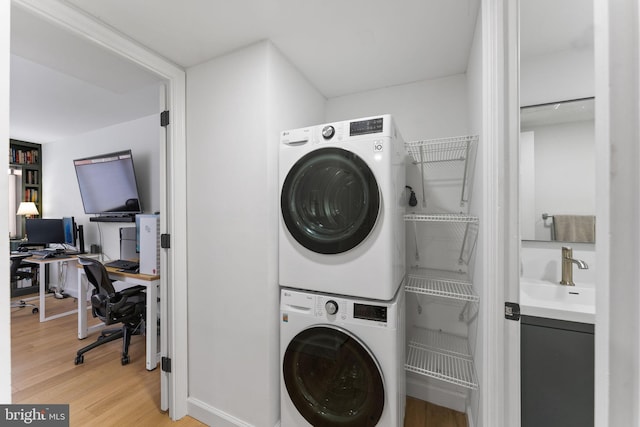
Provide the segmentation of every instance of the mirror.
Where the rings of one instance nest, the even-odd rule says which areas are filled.
[[[595,239],[595,149],[594,126],[594,98],[584,99],[525,107],[521,109],[520,166],[520,185],[521,239],[526,240],[578,242],[594,243]]]
[[[520,0],[520,74],[519,78],[521,115],[520,156],[520,230],[522,241],[595,242],[595,159],[594,104],[595,85],[593,3],[580,0]]]

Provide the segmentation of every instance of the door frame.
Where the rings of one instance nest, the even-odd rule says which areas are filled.
[[[0,97],[2,104],[0,108],[0,134],[2,138],[0,146],[5,154],[9,148],[9,109],[10,105],[9,98],[10,86],[9,82],[10,56],[10,2],[2,2],[0,6],[0,49],[3,55],[0,65]],[[10,287],[5,285],[0,288],[0,372],[11,373],[11,354],[10,303]],[[9,244],[8,239],[3,239],[0,243],[0,255],[5,261],[0,269],[1,277],[9,277]],[[11,393],[12,389],[10,375],[4,375],[0,383],[0,402],[5,403],[11,402]],[[0,180],[0,192],[7,201],[8,198],[8,174],[2,174]],[[0,222],[8,226],[9,222],[8,210],[4,208],[0,214]]]
[[[94,43],[132,62],[165,80],[167,106],[170,113],[170,122],[166,134],[167,153],[160,157],[167,161],[160,165],[160,178],[165,184],[165,191],[160,195],[161,207],[161,233],[171,234],[171,248],[162,251],[163,264],[161,268],[161,299],[165,299],[168,309],[163,315],[167,317],[167,349],[162,349],[164,356],[171,358],[171,373],[167,393],[169,414],[174,421],[187,415],[187,354],[183,349],[187,348],[187,299],[186,190],[186,131],[185,126],[186,104],[186,73],[183,69],[116,32],[74,8],[58,2],[44,2],[36,0],[12,0],[12,4],[19,6],[42,18],[55,23],[69,31]]]
[[[519,256],[517,150],[518,132],[518,59],[517,18],[518,2],[507,0],[481,0],[482,28],[482,129],[483,201],[480,226],[482,237],[480,249],[484,257],[482,277],[483,293],[481,298],[482,338],[482,359],[480,385],[480,418],[477,423],[483,426],[510,427],[519,425],[520,404],[519,387],[519,323],[504,319],[505,301],[518,302]]]
[[[618,283],[637,283],[638,269],[630,275],[625,274],[631,267],[619,270],[612,269],[612,260],[616,260],[618,255],[626,262],[637,258],[640,237],[637,233],[628,241],[622,242],[620,236],[632,232],[627,227],[625,212],[614,218],[622,209],[639,204],[640,196],[637,190],[637,182],[625,183],[631,186],[612,196],[612,164],[617,144],[622,147],[625,141],[633,141],[638,129],[636,122],[621,117],[620,112],[630,107],[640,112],[640,94],[637,90],[638,80],[632,73],[626,74],[625,70],[638,65],[640,34],[640,16],[637,8],[633,8],[634,0],[614,2],[610,0],[593,0],[595,39],[596,159],[596,225],[597,237],[595,251],[598,262],[596,277],[595,380],[594,416],[596,426],[630,422],[634,415],[637,423],[637,409],[633,407],[640,389],[640,375],[628,377],[629,368],[637,370],[638,363],[623,363],[637,359],[640,337],[637,326],[638,317],[632,318],[626,313],[637,313],[638,290],[629,295],[613,296],[610,290],[618,278]],[[505,343],[506,365],[506,392],[503,411],[508,426],[520,426],[520,362],[519,358],[520,332],[509,337],[511,343]],[[635,355],[626,355],[624,351],[612,352],[617,333],[629,326],[634,333],[623,334],[622,341],[635,350]],[[617,17],[612,16],[612,11],[622,14],[629,13],[631,23],[635,25],[635,34],[632,28],[612,24]],[[518,29],[520,0],[516,0],[514,14],[510,13],[505,20],[506,25]],[[518,107],[508,115],[511,129],[519,128],[519,98]],[[509,86],[520,73],[517,60],[509,65]],[[617,165],[617,174],[630,172],[623,165]],[[626,314],[617,318],[611,315],[616,311]],[[519,287],[508,286],[511,292],[519,291]],[[519,31],[509,37],[518,41]],[[517,165],[518,157],[512,158],[510,164]],[[636,39],[627,44],[626,35]],[[518,296],[514,295],[507,301],[517,301]],[[511,266],[517,269],[520,265],[510,262]],[[637,151],[621,155],[638,155]],[[516,45],[515,58],[520,56]],[[517,180],[517,173],[508,176]],[[628,61],[621,64],[620,57]],[[617,54],[617,58],[613,61],[611,56]],[[519,233],[518,226],[512,232]],[[511,274],[518,280],[519,275]],[[637,89],[633,93],[629,88]]]

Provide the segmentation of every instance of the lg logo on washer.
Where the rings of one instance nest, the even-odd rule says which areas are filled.
[[[404,143],[389,114],[286,131],[282,132],[279,161],[280,217],[279,240],[279,284],[283,286],[384,300],[392,299],[400,285],[404,274],[404,207],[398,203],[405,185]]]

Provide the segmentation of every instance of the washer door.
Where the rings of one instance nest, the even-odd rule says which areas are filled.
[[[345,252],[353,248],[365,240],[375,226],[380,209],[380,195],[378,185],[372,172],[365,162],[354,153],[338,148],[322,148],[309,153],[300,159],[290,170],[284,182],[281,195],[281,210],[286,227],[294,238],[306,248],[317,253],[334,254]]]
[[[283,377],[288,394],[300,414],[314,427],[362,427],[375,426],[381,417],[385,402],[383,379],[377,364],[370,352],[355,338],[340,330],[327,327],[313,327],[298,334],[288,345],[283,360]]]

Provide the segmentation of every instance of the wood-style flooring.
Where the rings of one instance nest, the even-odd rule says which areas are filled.
[[[173,423],[167,413],[160,410],[160,370],[149,371],[145,370],[144,341],[139,335],[133,337],[130,349],[131,363],[123,367],[120,362],[121,341],[114,341],[86,354],[84,364],[76,366],[73,362],[76,350],[95,340],[96,332],[84,340],[77,340],[77,317],[72,315],[40,323],[37,314],[32,314],[30,308],[11,309],[12,353],[12,392],[13,404],[70,404],[70,423],[71,427],[100,426],[133,426],[150,427],[173,426],[182,427],[205,426],[189,416]],[[466,415],[408,397],[404,427],[467,427]],[[47,316],[75,308],[75,300],[71,298],[60,300],[47,298]]]
[[[455,411],[410,397],[407,397],[407,400],[404,427],[467,427],[467,419],[465,414]]]

